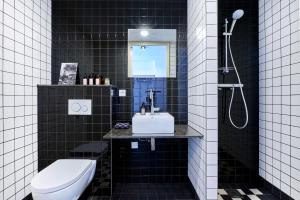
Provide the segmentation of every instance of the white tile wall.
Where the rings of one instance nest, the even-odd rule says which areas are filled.
[[[217,200],[218,174],[217,170],[218,154],[217,156],[218,146],[217,91],[217,15],[217,0],[188,0],[188,124],[203,134],[205,138],[199,139],[189,139],[188,154],[188,175],[198,195],[201,200]]]
[[[260,84],[259,93],[259,131],[260,137],[259,154],[259,175],[294,199],[300,199],[300,108],[300,57],[299,24],[299,0],[259,0],[259,86]]]
[[[176,64],[177,64],[176,62],[177,58],[176,53],[177,52],[176,48],[177,50],[176,46],[176,42],[170,42],[170,72],[169,76],[172,77],[176,78]]]
[[[37,90],[36,85],[51,83],[51,0],[1,0],[0,3],[0,200],[13,199],[20,200],[30,193],[30,182],[32,177],[37,171]]]

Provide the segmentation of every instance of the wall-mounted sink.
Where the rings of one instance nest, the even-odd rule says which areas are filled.
[[[150,114],[152,113],[147,113],[144,115],[139,114],[141,113],[137,113],[133,116],[132,121],[132,133],[136,135],[173,135],[174,133],[174,118],[171,114],[164,112],[160,112],[162,113],[158,113]]]

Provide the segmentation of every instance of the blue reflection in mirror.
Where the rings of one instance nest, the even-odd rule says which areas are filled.
[[[168,57],[167,59],[168,46],[166,45],[134,45],[131,47],[132,65],[132,76],[135,77],[166,77],[168,72]]]

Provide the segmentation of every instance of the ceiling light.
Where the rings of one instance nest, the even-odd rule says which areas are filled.
[[[142,30],[140,33],[141,36],[146,37],[150,34],[149,33],[147,30]]]

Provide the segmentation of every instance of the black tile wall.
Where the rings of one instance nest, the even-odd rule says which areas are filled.
[[[130,144],[131,140],[113,140],[112,157],[113,165],[113,183],[184,183],[188,183],[187,168],[187,139],[155,139],[155,151],[151,151],[150,140],[148,139],[143,139],[139,140],[133,140],[139,144],[139,149],[131,150]]]
[[[269,191],[276,197],[280,200],[294,200],[293,198],[286,194],[278,188],[261,177],[258,178],[260,184],[261,184],[262,187]]]
[[[176,124],[187,124],[187,118],[187,12],[187,0],[77,0],[54,0],[52,6],[53,13],[52,26],[53,34],[52,55],[52,83],[57,85],[61,62],[78,62],[80,75],[92,73],[98,73],[110,78],[112,84],[121,89],[126,89],[127,97],[114,98],[117,104],[113,113],[113,123],[120,121],[130,121],[133,114],[138,111],[141,104],[146,101],[147,94],[146,90],[153,89],[162,91],[156,95],[155,105],[163,111],[168,111],[174,116]],[[155,181],[159,179],[166,181],[182,181],[187,178],[185,165],[177,164],[166,165],[167,159],[157,159],[157,155],[171,155],[170,159],[177,160],[183,162],[187,157],[185,149],[188,143],[184,140],[169,141],[165,140],[159,141],[159,145],[173,148],[167,153],[159,147],[155,152],[150,152],[150,145],[146,142],[139,142],[140,148],[136,151],[130,149],[130,140],[125,141],[113,141],[114,173],[114,181],[128,182]],[[127,30],[136,28],[177,29],[177,78],[169,78],[145,79],[127,77]],[[147,155],[150,160],[146,162],[145,158],[140,158],[140,163],[133,162],[136,155]],[[150,170],[145,176],[141,173],[144,169]],[[121,157],[118,153],[126,157],[128,161]],[[157,163],[153,166],[149,166],[149,163]],[[180,168],[179,175],[175,175]],[[149,173],[155,169],[155,173]],[[158,170],[160,165],[162,170]]]
[[[244,9],[245,15],[237,23],[232,35],[232,48],[233,54],[241,80],[244,85],[244,92],[248,107],[249,113],[249,124],[245,129],[241,130],[235,129],[229,121],[228,114],[228,110],[231,93],[230,89],[219,91],[219,179],[219,183],[245,183],[256,182],[258,174],[258,145],[259,141],[258,124],[258,73],[258,1],[238,0],[223,0],[218,2],[219,12],[218,16],[219,24],[219,67],[223,67],[225,63],[224,38],[222,34],[224,30],[224,19],[228,18],[230,27],[232,19],[231,17],[233,12],[238,9]],[[245,113],[239,89],[237,89],[233,104],[232,115],[234,121],[238,124],[243,124],[245,117]],[[229,75],[223,76],[220,72],[219,79],[219,83],[237,83],[237,79],[233,70]],[[232,66],[231,61],[229,66]]]
[[[160,95],[162,100],[156,102],[157,106],[161,107],[163,111],[169,111],[175,118],[176,123],[187,124],[187,43],[186,39],[187,29],[187,4],[186,0],[153,0],[149,1],[133,0],[54,0],[52,7],[53,13],[52,28],[53,32],[52,57],[52,83],[56,84],[58,80],[61,62],[78,62],[79,66],[80,76],[94,72],[110,78],[113,85],[116,85],[118,88],[127,90],[127,97],[121,98],[119,104],[117,116],[117,121],[130,121],[133,114],[145,99],[145,90],[151,88],[163,91]],[[149,79],[135,79],[127,77],[127,30],[138,28],[170,29],[177,29],[177,78]]]
[[[103,136],[111,129],[112,115],[112,109],[111,86],[38,86],[38,170],[40,171],[56,160],[69,158],[76,159],[93,159],[97,160],[97,168],[94,180],[90,189],[92,190],[96,187],[97,191],[106,195],[110,195],[111,191],[111,142],[108,140],[103,140]],[[68,99],[92,99],[92,115],[86,116],[76,116],[68,115]]]

